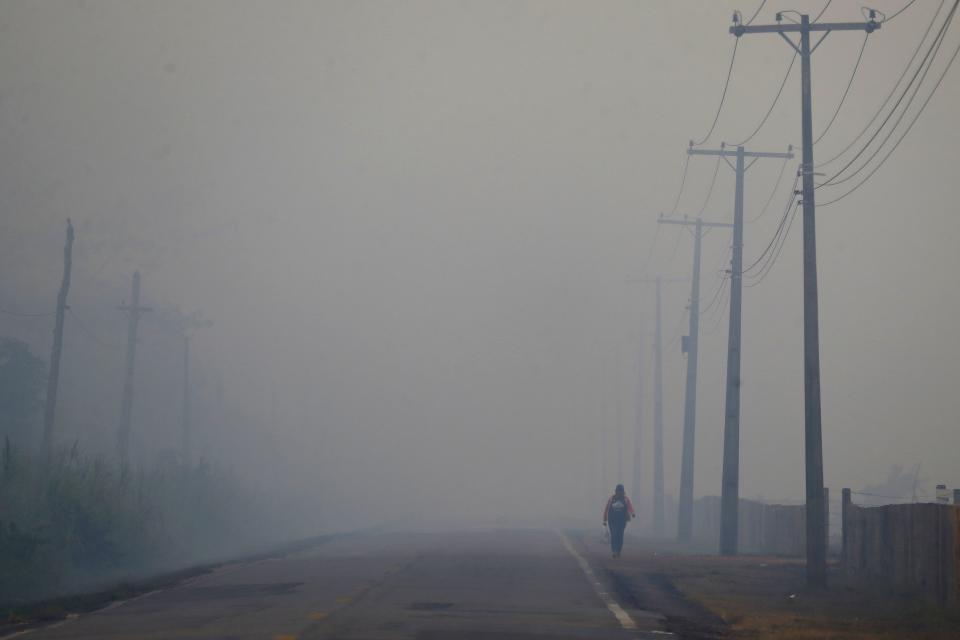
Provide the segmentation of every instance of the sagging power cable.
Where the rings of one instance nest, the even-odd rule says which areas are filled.
[[[770,106],[758,125],[745,139],[735,144],[734,146],[742,146],[749,142],[763,128],[777,104],[782,94],[784,88],[789,78],[798,54],[795,50],[788,66],[787,70]]]
[[[856,154],[839,170],[821,183],[817,185],[817,189],[826,186],[839,183],[838,178],[845,172],[862,156],[881,133],[894,115],[912,88],[913,92],[896,122],[871,158],[875,156],[896,129],[915,97],[933,62],[945,36],[947,28],[951,24],[960,0],[955,0],[954,4],[937,33],[927,52],[920,63],[898,99],[875,131]],[[865,168],[866,163],[851,174],[855,175]],[[851,176],[847,176],[843,181],[849,180]]]
[[[755,217],[747,221],[747,223],[754,223],[764,216],[779,189],[780,184],[785,173],[785,169],[791,158],[784,158],[783,162],[781,165],[777,178],[769,196],[759,214]]]
[[[869,39],[870,34],[868,31],[865,36],[849,80],[835,111],[824,129],[820,134],[813,142],[815,146],[826,134],[834,123],[839,114],[856,76],[865,50],[866,45]]]
[[[888,152],[874,168],[859,182],[852,188],[835,199],[820,204],[820,206],[827,206],[838,202],[858,189],[873,176],[893,153],[913,127],[934,95],[960,52],[960,45],[958,45],[930,93],[927,97],[915,116]]]
[[[832,163],[841,157],[857,143],[870,128],[883,111],[908,73],[928,36],[940,13],[946,0],[941,0],[938,7],[927,26],[921,39],[897,80],[881,104],[858,134],[842,149],[828,159],[815,164],[815,168],[820,168]]]
[[[855,156],[838,171],[821,183],[817,185],[817,189],[826,186],[834,186],[850,180],[866,168],[872,160],[881,150],[897,129],[916,97],[923,83],[933,64],[945,38],[946,32],[954,16],[960,0],[956,0],[934,40],[910,81],[904,89],[903,93],[894,105],[890,112],[874,133]],[[856,169],[850,174],[840,179],[840,177],[867,149],[878,136],[893,116],[911,88],[913,90],[895,122],[881,142],[869,157]],[[933,91],[939,86],[939,79]]]
[[[715,129],[723,107],[729,86],[738,46],[740,38],[736,38],[734,44],[731,57],[725,82],[716,114],[710,127],[706,135],[701,139],[692,143],[693,146],[699,146],[705,143],[710,137]]]

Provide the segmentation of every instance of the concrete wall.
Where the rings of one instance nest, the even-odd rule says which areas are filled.
[[[895,589],[918,593],[944,607],[960,607],[960,506],[929,503],[889,505],[877,507],[861,507],[851,503],[849,490],[845,489],[843,495],[843,544],[841,556],[842,567],[847,574],[863,578]]]
[[[738,552],[745,554],[792,556],[799,557],[805,555],[805,506],[767,504],[741,498],[738,511]],[[693,524],[694,543],[701,548],[714,551],[718,549],[720,530],[720,497],[707,496],[697,500],[694,505]]]

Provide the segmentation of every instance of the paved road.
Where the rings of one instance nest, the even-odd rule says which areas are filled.
[[[302,640],[336,638],[369,640],[463,638],[470,640],[493,638],[528,640],[539,638],[671,638],[663,630],[661,616],[618,602],[597,560],[576,540],[552,531],[518,530],[491,530],[440,534],[377,534],[344,538],[292,556],[227,567],[172,588],[150,594],[28,634],[27,639],[160,639],[189,638]]]

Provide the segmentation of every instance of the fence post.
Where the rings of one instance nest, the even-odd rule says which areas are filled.
[[[829,557],[830,541],[830,512],[829,491],[829,487],[823,487],[824,529],[824,538],[825,536],[824,544],[825,556]]]
[[[852,503],[851,489],[847,488],[842,488],[841,530],[841,563],[845,570],[849,570],[848,563],[848,542],[849,528],[848,524],[849,510]]]

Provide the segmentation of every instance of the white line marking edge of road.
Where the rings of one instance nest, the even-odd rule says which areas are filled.
[[[603,586],[597,577],[596,574],[585,558],[577,552],[567,537],[563,532],[557,531],[561,539],[566,550],[575,558],[584,574],[593,587],[598,596],[618,621],[624,629],[636,629],[637,625],[627,612],[623,609]]]

